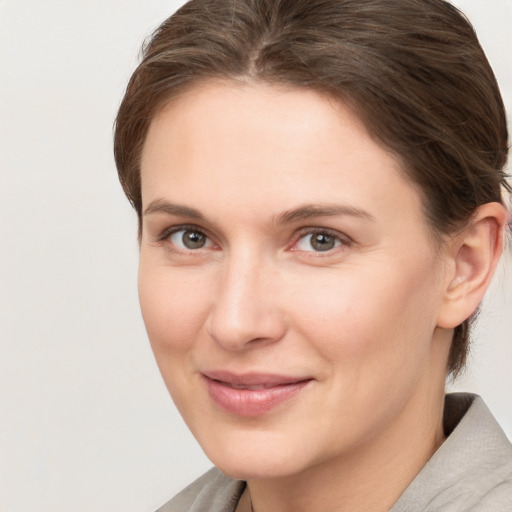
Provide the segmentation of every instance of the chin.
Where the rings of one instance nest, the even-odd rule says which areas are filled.
[[[303,442],[297,445],[289,436],[267,431],[239,432],[231,436],[227,435],[221,439],[217,438],[216,442],[211,441],[199,440],[202,447],[208,457],[221,472],[232,478],[241,480],[281,478],[302,472],[308,467],[314,464],[306,451],[297,449]]]
[[[284,478],[301,472],[302,468],[296,464],[290,464],[285,460],[263,460],[257,454],[254,458],[246,459],[239,457],[235,460],[224,460],[212,461],[219,470],[228,477],[239,480],[258,480]]]

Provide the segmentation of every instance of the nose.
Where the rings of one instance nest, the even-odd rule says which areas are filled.
[[[235,351],[277,342],[282,338],[286,330],[286,321],[284,313],[279,306],[276,293],[278,284],[278,270],[270,268],[254,255],[246,254],[228,258],[224,265],[223,272],[219,273],[217,292],[207,322],[207,330],[214,341],[226,350]]]

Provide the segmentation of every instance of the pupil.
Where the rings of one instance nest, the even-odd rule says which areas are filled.
[[[187,248],[192,249],[202,248],[205,244],[206,238],[204,234],[198,232],[190,231],[186,231],[183,235],[183,243]]]
[[[324,234],[314,234],[311,239],[311,244],[314,249],[318,251],[326,251],[334,248],[335,242],[334,237]]]

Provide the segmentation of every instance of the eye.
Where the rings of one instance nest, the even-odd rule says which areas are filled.
[[[342,244],[346,244],[347,242],[342,241],[340,237],[328,231],[322,231],[318,230],[306,234],[299,239],[295,246],[296,250],[311,252],[326,252],[341,246]]]
[[[195,250],[210,247],[212,244],[211,240],[201,230],[190,228],[182,228],[174,231],[166,237],[171,244],[179,249],[188,250]]]

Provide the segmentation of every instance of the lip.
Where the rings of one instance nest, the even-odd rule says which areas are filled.
[[[217,406],[227,412],[246,417],[254,417],[267,413],[300,393],[313,379],[309,377],[284,376],[275,374],[255,373],[236,374],[226,371],[211,371],[202,374],[210,397]]]

